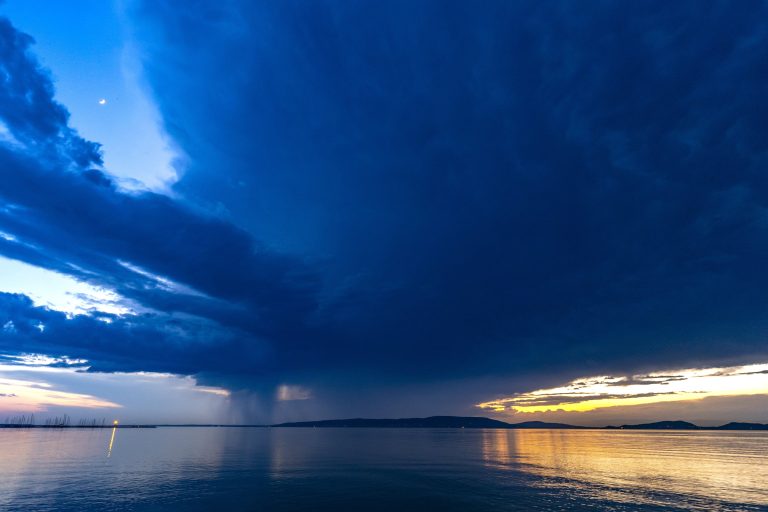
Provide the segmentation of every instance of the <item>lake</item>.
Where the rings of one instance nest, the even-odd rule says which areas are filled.
[[[0,429],[0,511],[134,510],[139,511],[279,511],[411,511],[470,511],[503,510],[538,511],[597,510],[623,511],[664,510],[739,511],[768,510],[768,432],[728,432],[555,430],[242,428],[194,428],[172,427],[151,429],[116,429],[80,429]]]

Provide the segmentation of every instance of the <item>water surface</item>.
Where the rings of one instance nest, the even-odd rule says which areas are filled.
[[[57,511],[84,510],[187,511],[220,510],[248,511],[429,510],[454,511],[507,510],[533,511],[602,510],[768,511],[768,432],[692,432],[564,430],[375,429],[159,428],[155,429],[118,429],[112,439],[113,430],[65,429],[0,429],[0,511]]]

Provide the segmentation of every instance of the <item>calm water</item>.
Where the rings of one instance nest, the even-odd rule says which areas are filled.
[[[367,510],[430,510],[453,511],[492,510],[550,511],[567,510],[672,510],[731,511],[768,510],[768,433],[504,430],[162,428],[117,430],[110,450],[111,430],[0,430],[0,511],[136,510],[140,511],[259,510],[280,511]]]

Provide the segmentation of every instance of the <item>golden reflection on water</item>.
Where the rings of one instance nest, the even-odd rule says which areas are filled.
[[[483,433],[482,452],[485,465],[501,469],[522,470],[540,476],[551,486],[589,486],[589,492],[602,494],[599,498],[623,501],[637,501],[639,495],[652,504],[654,495],[661,493],[677,493],[703,499],[727,500],[768,506],[768,476],[765,471],[754,471],[757,467],[768,468],[768,434],[763,433],[626,431],[582,430],[490,430]]]
[[[110,439],[109,446],[108,444],[107,458],[110,458],[111,456],[112,451],[116,433],[117,427],[117,423],[115,420],[115,426],[113,427]]]
[[[485,463],[489,465],[507,465],[512,462],[512,453],[514,450],[514,437],[513,432],[507,430],[496,429],[492,430],[482,430],[482,452]]]

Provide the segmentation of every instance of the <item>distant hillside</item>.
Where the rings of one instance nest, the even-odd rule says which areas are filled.
[[[508,423],[498,420],[482,417],[437,416],[422,418],[374,419],[361,418],[295,422],[277,424],[272,427],[299,428],[459,428],[518,429],[584,429],[589,427],[576,426],[567,424],[535,421],[516,423]],[[648,430],[768,430],[768,424],[734,422],[716,427],[700,427],[692,423],[684,421],[661,421],[652,423],[602,427],[606,429]]]
[[[363,418],[284,423],[273,426],[278,427],[314,427],[321,428],[336,427],[359,428],[485,428],[508,429],[563,429],[582,428],[570,425],[535,421],[512,424],[501,421],[483,417],[432,416],[425,418],[375,419],[367,419]]]
[[[768,424],[751,423],[739,422],[732,422],[715,428],[713,429],[720,430],[768,430]]]
[[[506,428],[515,429],[583,429],[589,427],[576,426],[568,424],[558,423],[553,423],[537,421],[530,421],[524,422],[511,424],[507,424]]]
[[[655,430],[660,429],[667,430],[665,429],[684,430],[697,430],[701,428],[691,422],[679,421],[663,421],[651,423],[631,425],[623,425],[618,428],[625,429],[634,429]]]
[[[284,423],[273,426],[278,427],[311,427],[324,428],[331,427],[366,428],[508,428],[508,424],[504,422],[482,417],[433,416],[425,418],[376,419],[361,418]]]
[[[768,424],[737,422],[732,422],[724,425],[712,427],[701,427],[689,422],[677,420],[679,421],[663,421],[651,423],[630,425],[623,425],[619,427],[611,426],[604,428],[611,429],[648,430],[762,430],[768,430]]]

